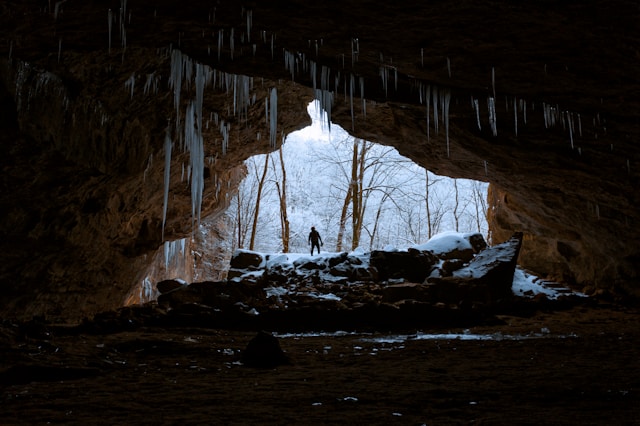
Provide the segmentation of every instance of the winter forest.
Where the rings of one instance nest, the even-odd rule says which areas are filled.
[[[227,212],[232,250],[240,248],[264,252],[307,252],[310,227],[315,226],[324,241],[323,251],[351,251],[359,247],[365,251],[388,248],[404,248],[426,242],[431,236],[445,231],[480,232],[487,238],[487,183],[435,175],[401,155],[393,148],[354,138],[339,126],[332,124],[329,130],[315,101],[307,107],[313,122],[311,126],[288,135],[280,149],[270,154],[254,156],[246,160],[247,176],[243,181]]]

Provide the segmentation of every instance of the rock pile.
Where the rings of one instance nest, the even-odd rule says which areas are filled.
[[[517,258],[522,242],[522,234],[518,233],[506,242],[489,248],[478,234],[456,234],[430,248],[418,247],[403,251],[383,251],[342,253],[312,257],[302,256],[291,259],[285,254],[270,255],[241,250],[237,251],[231,261],[229,275],[227,281],[193,283],[189,285],[164,282],[158,284],[160,306],[180,315],[208,315],[237,325],[274,324],[311,327],[316,323],[324,326],[341,323],[374,325],[389,324],[397,321],[438,322],[448,317],[484,313],[492,306],[513,296],[511,289]]]

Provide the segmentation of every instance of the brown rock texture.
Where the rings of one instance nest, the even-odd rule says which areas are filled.
[[[640,73],[637,23],[640,16],[636,3],[624,1],[514,3],[505,1],[424,2],[410,5],[353,1],[311,3],[296,0],[273,2],[190,1],[176,6],[174,2],[137,0],[123,10],[121,2],[45,1],[7,1],[0,5],[0,163],[2,170],[0,205],[0,315],[29,317],[38,314],[75,319],[120,306],[135,293],[167,241],[191,237],[194,225],[190,189],[182,173],[190,154],[181,148],[176,126],[175,88],[169,87],[172,51],[178,49],[195,63],[207,65],[226,78],[251,77],[250,103],[245,112],[237,113],[235,91],[207,87],[203,101],[204,181],[202,217],[222,227],[220,219],[243,174],[242,160],[271,149],[264,101],[273,87],[278,92],[277,143],[289,132],[310,123],[305,110],[316,88],[333,92],[332,120],[359,137],[397,147],[401,153],[438,174],[491,181],[490,224],[492,241],[502,241],[517,231],[525,233],[519,262],[527,268],[581,286],[614,290],[624,295],[639,295],[638,202]],[[163,230],[164,142],[167,125],[174,140],[167,219]],[[177,111],[183,116],[197,89],[185,83]],[[217,120],[231,124],[228,149],[224,152]],[[488,114],[492,101],[495,105],[497,136],[492,130]],[[427,92],[437,101],[425,106]],[[473,103],[478,100],[480,129]],[[440,110],[436,132],[434,107]]]

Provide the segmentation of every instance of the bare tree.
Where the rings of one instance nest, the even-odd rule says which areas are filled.
[[[265,155],[265,161],[262,175],[260,179],[258,184],[255,204],[253,220],[252,229],[249,247],[249,250],[254,250],[254,246],[258,220],[263,187],[267,175],[269,159],[269,155]]]
[[[276,181],[275,183],[277,190],[279,200],[281,232],[282,253],[289,253],[290,229],[287,211],[287,195],[286,170],[283,156],[282,143],[279,149],[279,155],[281,170],[281,182]]]

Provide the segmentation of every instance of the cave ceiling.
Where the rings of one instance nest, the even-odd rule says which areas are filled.
[[[169,87],[173,51],[216,72],[216,79],[251,78],[250,101],[244,113],[236,113],[236,93],[220,86],[206,89],[203,103],[204,173],[202,216],[213,217],[223,212],[242,175],[241,162],[250,155],[271,151],[270,127],[264,104],[274,87],[277,91],[277,139],[310,123],[305,105],[314,98],[314,86],[331,95],[331,120],[358,137],[396,147],[405,156],[439,174],[491,182],[489,220],[492,240],[500,243],[517,230],[526,233],[520,263],[534,271],[584,287],[607,288],[638,295],[640,259],[638,200],[640,109],[640,9],[635,1],[462,1],[458,2],[304,1],[239,2],[227,1],[81,1],[7,0],[0,5],[0,90],[3,176],[1,205],[3,313],[61,312],[72,306],[82,315],[118,305],[164,240],[189,236],[193,225],[191,193],[183,182],[181,166],[189,161],[189,154],[178,147],[177,119],[197,91],[185,82],[176,115],[175,87]],[[163,227],[164,143],[167,131],[174,140],[167,218]],[[223,147],[220,120],[229,125],[228,146]]]

